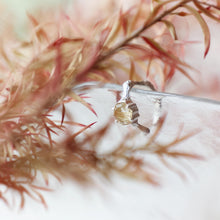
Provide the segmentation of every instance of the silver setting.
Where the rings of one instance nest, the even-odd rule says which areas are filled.
[[[131,124],[139,129],[143,132],[147,134],[151,131],[149,128],[142,125],[138,123],[139,111],[137,105],[132,101],[130,97],[130,93],[131,89],[135,86],[146,86],[155,91],[155,89],[151,82],[147,81],[133,81],[129,80],[123,83],[123,91],[121,99],[116,103],[114,110],[114,115],[116,119],[116,121],[124,125]],[[161,100],[155,100],[155,112],[153,120],[154,125],[159,121],[161,108]]]

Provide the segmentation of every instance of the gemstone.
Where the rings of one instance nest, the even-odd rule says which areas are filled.
[[[133,115],[133,111],[129,108],[129,104],[128,104],[125,102],[118,102],[115,106],[114,111],[114,115],[117,121],[122,124],[125,125],[131,124],[132,123]]]

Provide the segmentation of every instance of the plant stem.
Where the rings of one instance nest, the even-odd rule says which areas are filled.
[[[125,45],[134,39],[140,36],[144,31],[152,26],[163,19],[163,18],[177,9],[183,5],[187,4],[189,2],[193,0],[184,0],[167,10],[162,14],[157,17],[150,22],[144,25],[139,29],[132,34],[132,35],[125,39],[121,42],[120,42],[114,47],[108,51],[104,54],[101,55],[97,60],[95,64],[95,65],[103,61],[114,54],[118,51],[122,49]]]

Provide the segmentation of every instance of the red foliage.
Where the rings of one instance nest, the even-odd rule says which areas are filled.
[[[205,56],[207,55],[210,45],[210,32],[203,14],[219,22],[219,2],[211,4],[196,0],[183,0],[181,1],[154,1],[151,5],[143,0],[126,11],[119,9],[117,15],[95,22],[92,27],[82,25],[79,27],[70,16],[65,15],[61,21],[53,22],[53,12],[47,16],[35,17],[28,13],[29,19],[33,25],[31,38],[26,42],[20,42],[10,36],[7,42],[1,44],[0,71],[1,71],[0,88],[1,95],[0,118],[1,122],[0,133],[0,184],[17,191],[21,197],[21,207],[24,207],[24,195],[28,195],[46,204],[38,189],[43,189],[34,184],[37,172],[42,174],[47,185],[50,174],[59,177],[70,177],[85,184],[91,181],[92,169],[109,178],[112,171],[144,180],[155,185],[159,184],[152,166],[142,158],[136,156],[133,152],[144,151],[149,152],[153,145],[155,149],[153,153],[164,160],[164,156],[175,158],[182,157],[199,159],[198,155],[176,151],[172,151],[171,147],[191,136],[178,137],[172,142],[164,146],[154,142],[164,122],[162,119],[157,130],[148,139],[144,146],[131,149],[126,141],[122,143],[114,150],[105,154],[98,154],[97,149],[100,142],[111,127],[111,122],[102,128],[93,131],[87,135],[87,130],[93,128],[95,122],[85,125],[65,118],[69,118],[65,108],[65,102],[79,102],[85,106],[98,117],[93,106],[86,101],[86,97],[75,92],[73,87],[83,82],[94,81],[120,83],[128,79],[137,80],[149,80],[160,90],[164,91],[172,81],[174,74],[181,73],[194,83],[194,78],[186,71],[192,68],[182,60],[179,44],[176,44],[179,26],[175,26],[174,22],[177,16],[187,20],[190,15],[196,18],[200,25],[204,34]],[[57,122],[50,119],[50,114],[60,109],[61,120]],[[76,127],[80,125],[81,129],[73,133],[69,131],[69,126]],[[55,140],[53,136],[58,136],[62,131],[65,135],[62,140]],[[4,193],[0,191],[0,198],[7,204],[7,200]],[[125,138],[129,139],[136,134],[128,134]],[[121,161],[124,166],[118,166]]]

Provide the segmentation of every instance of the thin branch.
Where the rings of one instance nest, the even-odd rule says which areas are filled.
[[[186,1],[182,1],[164,12],[164,13],[160,15],[151,21],[152,22],[147,23],[141,27],[141,28],[136,31],[130,36],[119,43],[114,47],[108,51],[104,54],[99,57],[96,62],[95,65],[100,62],[108,58],[114,54],[119,50],[120,50],[128,43],[134,39],[138,37],[146,30],[155,24],[161,21],[164,17],[168,15],[180,7],[192,1],[193,0],[184,0]]]
[[[206,2],[204,2],[199,1],[197,2],[203,5],[207,5],[206,6],[214,8],[218,10],[220,10],[220,7]]]

